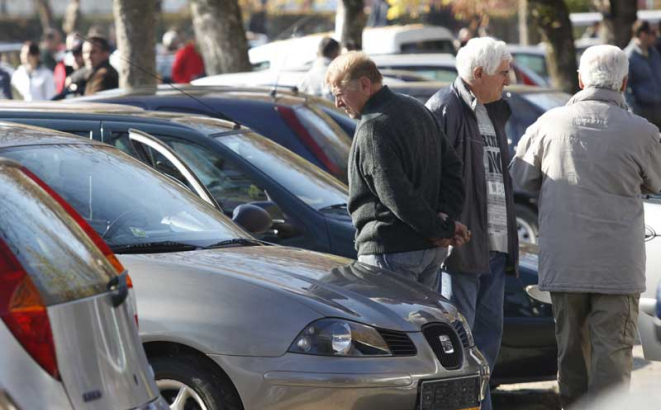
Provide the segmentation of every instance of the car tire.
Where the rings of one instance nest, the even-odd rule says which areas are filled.
[[[242,406],[236,390],[227,376],[217,371],[205,360],[192,356],[177,356],[173,357],[157,357],[149,360],[155,374],[156,383],[163,397],[172,409],[219,410],[243,410]],[[178,405],[173,405],[176,400],[180,400]]]
[[[519,242],[525,242],[535,244],[538,242],[538,218],[537,213],[527,206],[519,204],[515,204],[516,219]]]

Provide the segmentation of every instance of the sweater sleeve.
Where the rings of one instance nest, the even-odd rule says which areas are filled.
[[[441,141],[441,150],[442,156],[441,160],[442,168],[442,174],[440,194],[440,210],[455,220],[459,220],[463,211],[465,198],[465,188],[463,178],[463,163],[448,140],[444,132],[439,127],[439,137]]]
[[[389,130],[382,130],[373,122],[368,122],[362,126],[363,138],[359,139],[361,145],[359,149],[367,154],[362,156],[359,166],[370,188],[384,205],[399,219],[421,235],[430,240],[453,237],[454,232],[454,222],[450,219],[443,221],[438,215],[437,210],[431,208],[428,203],[420,193],[416,192],[403,169],[400,154],[388,137]]]

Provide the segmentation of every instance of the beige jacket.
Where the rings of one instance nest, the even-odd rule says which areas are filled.
[[[559,292],[582,292],[612,294],[640,293],[645,290],[644,214],[641,193],[658,193],[661,189],[661,143],[658,129],[643,118],[628,112],[621,93],[605,89],[589,88],[576,94],[565,106],[550,110],[529,127],[516,148],[516,154],[510,166],[511,177],[524,188],[539,192],[539,261],[540,289]]]

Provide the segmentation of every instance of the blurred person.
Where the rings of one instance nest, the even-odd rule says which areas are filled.
[[[353,118],[360,119],[353,139],[349,160],[349,195],[347,207],[356,230],[355,244],[359,262],[388,269],[434,289],[438,286],[440,266],[445,259],[450,243],[459,246],[469,240],[470,231],[456,219],[461,214],[464,196],[460,170],[461,163],[431,113],[418,101],[411,97],[394,93],[382,83],[382,76],[373,61],[362,52],[350,52],[337,57],[329,66],[325,79],[335,98],[336,105]]]
[[[625,94],[626,102],[634,113],[643,117],[657,126],[661,128],[661,55],[656,49],[657,33],[647,21],[637,20],[632,27],[632,33],[633,37],[630,43],[624,50],[629,60],[628,84]]]
[[[366,27],[382,27],[388,24],[387,14],[390,7],[389,3],[385,0],[372,0],[369,14],[367,18]]]
[[[22,97],[25,101],[50,100],[55,94],[55,86],[52,71],[41,64],[40,59],[40,50],[38,44],[34,42],[28,41],[22,47],[20,56],[21,64],[15,71],[11,79],[11,84]]]
[[[539,193],[539,289],[551,292],[558,350],[560,404],[566,409],[583,396],[592,399],[618,385],[628,388],[633,364],[632,351],[636,337],[640,294],[645,290],[645,226],[642,193],[658,194],[661,190],[661,147],[658,128],[627,110],[623,94],[627,86],[628,59],[623,51],[611,44],[589,47],[581,56],[578,74],[580,90],[565,106],[548,111],[526,130],[518,145],[510,169],[513,178],[522,188]]]
[[[305,93],[323,97],[332,101],[333,97],[331,92],[325,81],[325,77],[328,67],[331,63],[340,53],[340,44],[335,40],[329,37],[325,37],[321,41],[318,47],[318,56],[312,64],[310,69],[300,83],[298,87],[300,91]]]
[[[506,272],[518,275],[518,236],[512,182],[507,170],[509,151],[505,125],[511,114],[509,104],[501,99],[504,86],[509,85],[511,56],[505,43],[488,37],[470,39],[458,52],[456,58],[457,78],[451,86],[440,90],[425,103],[434,115],[463,163],[463,175],[466,204],[459,219],[475,233],[472,240],[464,247],[452,249],[445,263],[439,292],[453,303],[466,318],[472,329],[476,345],[486,358],[493,373],[501,342],[503,327],[503,313]],[[482,410],[492,410],[492,405],[489,389],[482,404]]]
[[[41,63],[50,70],[53,71],[58,63],[63,57],[63,50],[62,37],[59,31],[54,29],[48,29],[43,35],[40,47],[41,55]]]
[[[459,49],[465,46],[469,40],[473,38],[474,36],[472,30],[466,27],[459,29],[459,31],[457,37],[456,44],[456,48]]]
[[[0,67],[0,99],[12,99],[11,82],[11,75],[6,71]]]
[[[104,90],[114,89],[119,87],[119,76],[116,70],[109,64],[110,50],[110,46],[107,40],[102,37],[89,37],[83,44],[82,52],[88,72],[86,80],[84,95],[88,96]]]
[[[205,70],[203,58],[198,51],[195,41],[191,40],[176,52],[173,63],[171,76],[173,83],[179,83],[186,84],[197,78],[204,76],[204,70]]]
[[[72,32],[67,37],[65,42],[66,48],[66,52],[63,59],[58,62],[54,70],[54,76],[56,91],[58,94],[63,92],[65,88],[67,78],[76,70],[84,65],[84,60],[82,56],[82,48],[83,42],[78,33]]]
[[[167,83],[171,82],[172,64],[173,66],[176,51],[181,47],[181,37],[177,30],[173,29],[170,29],[163,34],[161,43],[159,45],[157,51],[157,71],[161,81]]]
[[[82,50],[84,42],[76,33],[71,33],[67,39],[68,50],[64,60],[56,65],[56,70],[60,67],[67,74],[62,85],[62,89],[53,98],[53,100],[58,100],[66,98],[69,96],[80,96],[84,94],[87,76],[89,75],[89,71],[85,64]]]

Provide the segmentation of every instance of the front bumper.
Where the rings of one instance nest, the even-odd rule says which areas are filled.
[[[419,408],[419,402],[421,383],[434,380],[455,379],[470,376],[479,377],[479,402],[485,395],[489,377],[489,368],[480,352],[474,348],[464,350],[463,366],[456,370],[444,369],[426,342],[422,333],[408,333],[418,349],[418,354],[413,356],[370,358],[363,357],[349,358],[315,356],[289,353],[279,357],[256,357],[213,355],[209,356],[223,368],[235,385],[243,402],[244,410],[296,410],[300,409],[333,410],[340,408],[344,410],[399,410]]]

